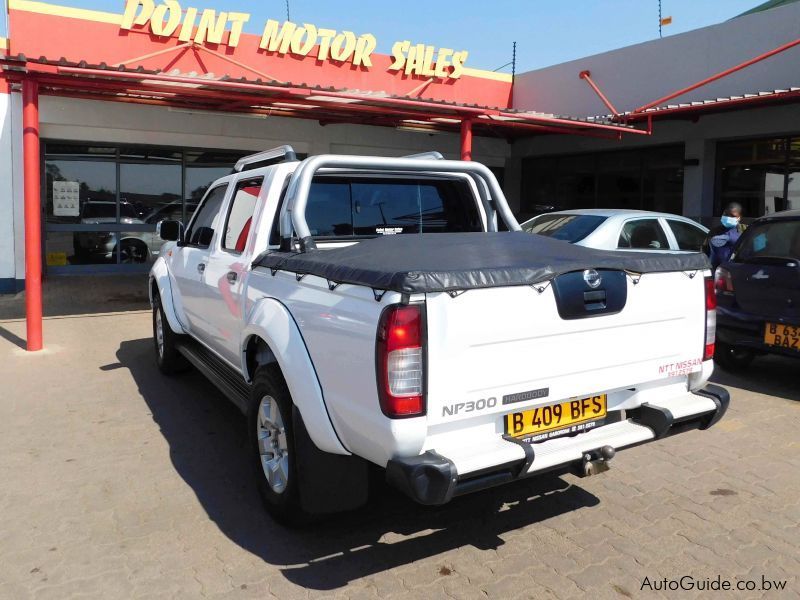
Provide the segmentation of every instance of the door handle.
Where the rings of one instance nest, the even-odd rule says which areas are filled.
[[[206,264],[201,262],[202,263],[198,263],[197,267],[197,271],[202,274],[204,271],[206,267]]]
[[[231,271],[226,274],[226,278],[227,280],[230,284],[234,284],[237,280],[237,273],[233,271]]]

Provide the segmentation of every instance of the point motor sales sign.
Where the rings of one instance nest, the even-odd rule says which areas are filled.
[[[223,44],[233,48],[238,45],[244,25],[250,20],[250,13],[216,11],[212,9],[182,8],[178,0],[165,0],[158,4],[151,0],[128,0],[120,27],[128,31],[137,26],[144,26],[158,37],[173,37],[177,32],[180,42]],[[316,59],[322,62],[349,63],[366,68],[372,67],[371,55],[377,44],[375,36],[368,33],[357,35],[351,31],[339,31],[305,23],[300,25],[289,21],[280,22],[270,19],[264,25],[259,47],[268,52],[284,55],[307,56],[318,46]],[[394,42],[392,49],[392,63],[387,69],[411,75],[444,79],[459,79],[469,52],[405,41]]]

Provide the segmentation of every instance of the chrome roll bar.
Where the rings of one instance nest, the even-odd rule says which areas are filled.
[[[494,175],[489,168],[479,162],[447,160],[432,158],[407,157],[399,158],[337,155],[317,155],[303,160],[291,177],[280,219],[279,227],[281,239],[281,250],[288,251],[293,248],[292,237],[294,232],[298,239],[301,251],[316,249],[305,215],[308,197],[312,181],[317,172],[322,169],[346,169],[402,172],[415,173],[442,173],[465,174],[473,179],[479,191],[479,198],[487,211],[488,229],[493,231],[494,211],[498,213],[510,231],[521,231],[521,227],[512,213],[502,190]],[[488,193],[490,198],[484,196]]]

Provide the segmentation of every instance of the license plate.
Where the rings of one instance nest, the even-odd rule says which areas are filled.
[[[766,345],[800,351],[800,327],[796,326],[771,323],[767,323],[765,328],[764,341]]]
[[[505,417],[505,431],[507,435],[533,442],[542,441],[563,435],[583,432],[598,426],[607,413],[607,394],[602,394],[581,398],[577,398],[561,403],[508,414]]]

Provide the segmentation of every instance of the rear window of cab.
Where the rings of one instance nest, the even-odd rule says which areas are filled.
[[[741,262],[769,261],[771,259],[790,260],[800,260],[800,220],[779,220],[752,224],[747,230],[736,253],[735,260]]]

